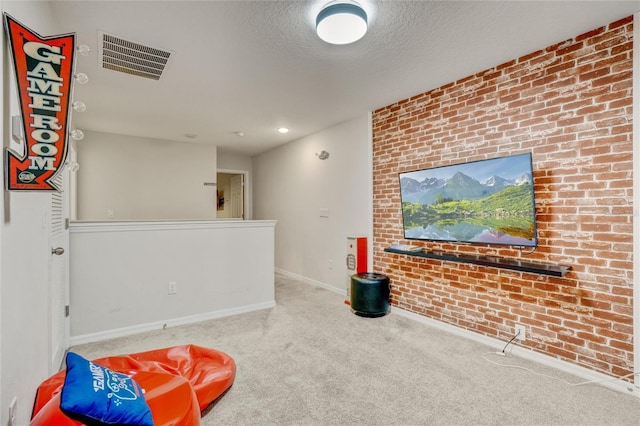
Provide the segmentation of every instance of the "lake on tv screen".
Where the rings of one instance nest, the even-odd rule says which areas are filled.
[[[501,229],[495,229],[485,226],[470,223],[462,222],[446,225],[433,225],[409,227],[405,229],[405,238],[410,239],[420,239],[457,242],[466,242],[509,245],[522,246],[532,246],[535,242],[533,221],[530,221],[530,226],[523,228],[507,226]]]

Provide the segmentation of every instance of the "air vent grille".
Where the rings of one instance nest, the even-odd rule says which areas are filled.
[[[162,76],[172,57],[172,52],[158,49],[130,41],[102,32],[100,32],[100,46],[99,51],[100,61],[102,68],[137,76],[155,80],[159,80]]]

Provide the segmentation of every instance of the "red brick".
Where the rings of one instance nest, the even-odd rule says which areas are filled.
[[[393,277],[392,302],[395,306],[489,336],[510,337],[514,322],[530,325],[533,335],[526,343],[529,348],[608,374],[627,375],[631,368],[633,328],[632,189],[633,185],[632,118],[632,19],[626,18],[617,23],[598,28],[552,46],[373,112],[374,212],[374,268]],[[447,243],[423,243],[431,249],[571,265],[571,270],[565,278],[553,277],[383,253],[382,249],[403,240],[397,172],[525,152],[533,152],[539,248],[533,253],[508,247],[461,246]]]
[[[586,33],[580,35],[576,37],[576,41],[581,41],[586,39],[593,38],[593,37],[603,33],[605,31],[605,27],[600,27],[598,28],[593,30]]]
[[[614,22],[610,24],[609,25],[609,29],[612,30],[630,23],[633,23],[633,15],[631,15]]]

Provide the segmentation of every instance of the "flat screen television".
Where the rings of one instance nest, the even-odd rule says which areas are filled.
[[[509,245],[514,246],[537,247],[535,201],[533,185],[532,158],[530,153],[516,155],[399,173],[404,235],[405,239],[445,242]]]

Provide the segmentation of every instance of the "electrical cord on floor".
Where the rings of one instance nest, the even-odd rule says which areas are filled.
[[[505,346],[502,350],[501,352],[500,352],[495,353],[502,356],[506,356],[506,352],[505,352],[508,346],[520,335],[521,331],[519,329],[516,334],[507,342]]]
[[[594,384],[625,379],[635,375],[640,375],[640,372],[632,373],[619,377],[613,377],[606,379],[593,380],[575,383],[569,382],[563,379],[536,372],[528,368],[520,366],[508,364],[504,364],[487,358],[488,355],[498,355],[504,357],[507,355],[506,350],[513,341],[517,338],[521,331],[518,331],[506,344],[502,351],[492,352],[487,352],[482,355],[483,359],[492,364],[502,367],[513,368],[523,370],[535,375],[558,381],[570,386],[575,387],[590,384]]]

